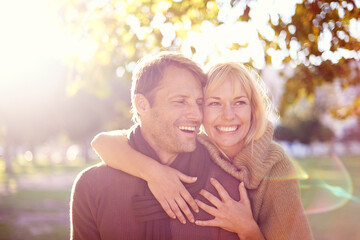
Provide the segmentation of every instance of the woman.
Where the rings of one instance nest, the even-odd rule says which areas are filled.
[[[200,135],[199,140],[208,150],[214,162],[226,172],[241,181],[239,187],[240,201],[233,200],[219,182],[215,179],[211,179],[211,183],[218,192],[221,199],[204,190],[199,193],[214,206],[198,200],[194,201],[192,197],[182,185],[181,181],[190,183],[197,180],[183,174],[176,170],[158,163],[132,150],[118,134],[99,134],[91,144],[101,157],[109,166],[122,170],[147,181],[150,189],[170,217],[185,221],[180,208],[187,217],[193,223],[194,217],[186,204],[187,202],[196,213],[199,207],[215,217],[211,220],[196,220],[195,224],[202,226],[211,226],[220,227],[231,232],[236,232],[241,239],[243,233],[251,231],[256,239],[312,239],[311,232],[302,208],[298,181],[294,177],[296,173],[292,164],[281,147],[272,141],[273,129],[268,117],[272,109],[264,87],[261,83],[259,78],[253,76],[249,70],[241,64],[229,62],[215,65],[208,71],[208,80],[204,90],[204,117],[203,126],[207,135]]]

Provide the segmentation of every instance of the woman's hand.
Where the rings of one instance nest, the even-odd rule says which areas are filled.
[[[194,223],[200,226],[209,226],[220,227],[228,231],[237,233],[240,238],[248,239],[248,236],[251,236],[251,239],[264,239],[257,224],[253,218],[250,202],[245,188],[243,182],[239,184],[240,201],[236,201],[232,199],[222,185],[215,179],[211,177],[210,181],[220,195],[221,200],[216,197],[212,194],[205,190],[201,190],[200,194],[212,203],[215,207],[210,206],[204,203],[199,200],[196,200],[198,206],[208,213],[214,216],[215,218],[211,220],[202,221],[198,220]]]
[[[166,213],[172,218],[174,219],[177,217],[180,222],[186,224],[186,219],[182,213],[184,213],[190,222],[194,222],[194,217],[187,204],[196,212],[200,211],[199,210],[197,204],[193,198],[181,182],[189,183],[193,183],[198,179],[195,177],[191,177],[184,174],[179,171],[168,166],[159,164],[156,169],[152,169],[148,171],[149,175],[146,178],[149,188]]]

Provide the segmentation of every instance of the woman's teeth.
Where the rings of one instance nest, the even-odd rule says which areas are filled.
[[[224,132],[232,132],[236,130],[237,130],[238,126],[218,126],[216,127],[219,131]]]

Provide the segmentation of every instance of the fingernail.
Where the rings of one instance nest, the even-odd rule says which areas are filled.
[[[199,209],[195,209],[195,212],[198,213],[199,213]]]
[[[194,223],[195,221],[192,217],[190,220],[191,223]]]
[[[244,187],[244,182],[241,182],[241,186]]]
[[[186,221],[184,220],[183,219],[182,224],[186,224]]]

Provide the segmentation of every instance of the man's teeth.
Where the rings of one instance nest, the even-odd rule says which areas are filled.
[[[179,126],[179,129],[185,131],[191,131],[191,132],[195,131],[196,127],[192,126]]]
[[[232,132],[236,130],[237,130],[238,126],[232,126],[228,127],[222,126],[217,126],[217,129],[223,132]]]

